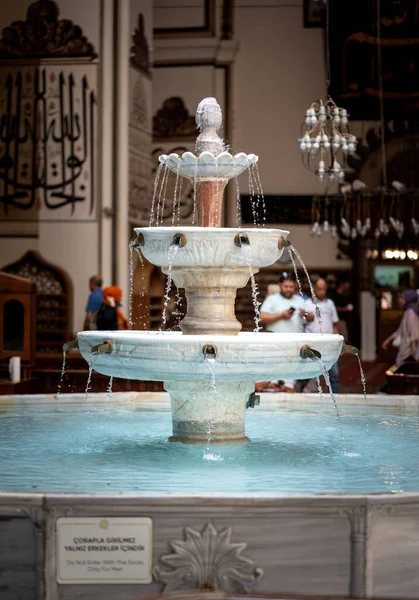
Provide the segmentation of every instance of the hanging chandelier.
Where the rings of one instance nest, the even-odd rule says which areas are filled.
[[[419,191],[415,188],[409,188],[401,182],[396,180],[391,182],[391,188],[386,188],[382,186],[372,189],[367,188],[366,184],[359,179],[355,179],[352,183],[343,182],[340,188],[340,192],[332,195],[313,196],[311,207],[311,235],[321,236],[327,234],[352,242],[358,239],[367,238],[374,239],[376,245],[385,243],[387,247],[392,244],[396,250],[416,246],[419,235]]]
[[[325,103],[321,100],[315,102],[306,110],[305,119],[302,125],[302,133],[299,142],[304,165],[309,170],[315,172],[320,182],[329,182],[340,181],[344,180],[348,154],[352,154],[356,152],[357,138],[349,132],[347,109],[338,107],[331,98]]]

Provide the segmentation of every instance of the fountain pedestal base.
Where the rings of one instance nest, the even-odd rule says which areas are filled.
[[[218,381],[212,380],[182,381],[172,381],[163,383],[170,395],[172,412],[172,435],[168,440],[189,443],[219,444],[244,442],[249,441],[245,434],[245,418],[246,404],[249,396],[254,390],[254,382],[244,381]]]

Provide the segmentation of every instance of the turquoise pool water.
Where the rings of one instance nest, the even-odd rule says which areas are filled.
[[[419,462],[418,457],[419,417],[398,410],[340,407],[344,444],[342,448],[339,425],[333,410],[312,407],[302,410],[279,408],[275,410],[255,409],[246,412],[246,432],[252,441],[248,444],[212,446],[208,452],[204,446],[169,443],[167,438],[171,431],[171,412],[167,409],[151,410],[132,405],[80,405],[0,407],[0,491],[74,492],[149,492],[153,491],[251,493],[260,492],[283,493],[350,493],[419,491]]]

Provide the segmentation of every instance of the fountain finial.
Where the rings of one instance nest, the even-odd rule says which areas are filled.
[[[199,154],[205,151],[211,152],[214,156],[218,156],[223,150],[223,140],[218,136],[218,132],[222,124],[222,113],[221,108],[216,99],[212,97],[208,97],[203,99],[198,105],[195,118],[197,125],[201,132],[196,141],[196,153]]]

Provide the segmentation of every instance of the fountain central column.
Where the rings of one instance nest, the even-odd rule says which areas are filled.
[[[224,191],[228,181],[227,179],[210,178],[197,182],[196,191],[197,213],[198,224],[203,227],[221,227],[222,221],[223,201]]]
[[[184,288],[187,301],[187,314],[180,323],[181,330],[184,334],[195,335],[204,334],[237,335],[242,327],[235,314],[235,302],[237,289],[245,286],[249,279],[250,273],[249,266],[243,267],[207,267],[198,269],[194,267],[172,267],[171,273],[174,282],[178,288]],[[258,269],[252,268],[252,273],[257,273]]]

